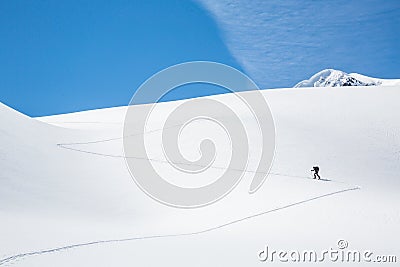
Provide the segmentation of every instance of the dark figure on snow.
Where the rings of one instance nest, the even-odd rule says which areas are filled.
[[[319,175],[319,167],[318,166],[314,166],[313,168],[314,169],[310,171],[314,172],[314,178],[315,180],[318,176],[318,179],[322,179],[321,178]]]

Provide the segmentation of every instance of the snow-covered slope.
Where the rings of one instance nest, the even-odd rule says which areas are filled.
[[[248,170],[240,184],[225,198],[215,204],[198,209],[177,209],[162,205],[145,195],[132,180],[126,167],[122,151],[122,131],[125,107],[89,111],[34,119],[23,115],[3,105],[0,106],[0,266],[235,266],[259,266],[258,253],[267,245],[274,250],[315,250],[319,253],[324,249],[337,248],[337,239],[347,239],[350,249],[369,250],[381,255],[400,255],[398,244],[400,216],[398,208],[400,204],[400,137],[399,86],[386,87],[378,86],[323,90],[315,88],[268,90],[262,92],[269,103],[276,123],[277,141],[276,156],[271,173],[262,187],[254,194],[248,195],[252,169]],[[144,135],[159,146],[155,138],[162,126],[155,123]],[[310,179],[310,169],[315,163],[321,167],[322,182]],[[193,145],[190,139],[183,138],[181,147],[183,154],[191,156]],[[199,124],[190,137],[208,134],[207,124]],[[161,111],[171,110],[184,101],[157,104]],[[209,97],[230,102],[229,94]],[[310,264],[296,263],[296,267]],[[142,106],[136,106],[139,113]]]
[[[325,69],[313,75],[310,79],[301,81],[294,86],[295,88],[302,87],[331,87],[354,86],[376,86],[380,85],[387,86],[400,85],[400,79],[383,79],[373,78],[356,73],[352,73],[348,74],[344,72],[339,70],[329,69]]]

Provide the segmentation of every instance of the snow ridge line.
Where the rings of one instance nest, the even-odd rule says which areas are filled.
[[[238,219],[213,227],[198,231],[191,232],[185,233],[171,234],[161,235],[155,235],[139,237],[131,237],[119,239],[100,240],[83,243],[74,244],[66,246],[42,250],[23,253],[18,254],[1,259],[0,260],[0,265],[13,262],[17,260],[26,258],[31,256],[47,254],[57,252],[65,251],[65,250],[89,246],[98,244],[102,244],[124,242],[139,240],[169,238],[174,237],[193,236],[198,235],[217,230],[222,228],[258,217],[268,214],[310,202],[327,197],[333,196],[339,194],[360,189],[360,187],[353,187],[344,189],[325,194],[300,201],[280,207],[272,209],[266,211],[251,215]]]

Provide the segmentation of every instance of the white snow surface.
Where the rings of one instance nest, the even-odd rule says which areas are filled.
[[[30,118],[0,103],[0,266],[240,266],[285,265],[278,262],[259,262],[258,254],[265,246],[277,250],[314,250],[318,252],[335,247],[339,238],[348,241],[350,250],[371,250],[376,255],[400,255],[398,241],[400,234],[400,114],[399,110],[400,86],[363,86],[353,88],[336,88],[321,90],[317,88],[266,90],[261,92],[269,103],[276,125],[276,155],[271,172],[263,186],[256,193],[249,195],[248,190],[251,179],[252,158],[250,154],[249,169],[238,186],[226,197],[212,205],[197,209],[178,209],[163,205],[150,198],[139,189],[131,177],[125,163],[122,146],[122,132],[126,106],[38,118]],[[162,125],[156,121],[144,135],[151,140],[155,150],[161,144],[156,141]],[[192,132],[189,138],[183,137],[180,149],[190,157],[195,157]],[[322,181],[311,180],[310,168],[315,165],[320,165]],[[171,110],[183,101],[156,104],[161,111]],[[200,136],[208,133],[201,122],[195,133]],[[209,97],[229,101],[229,94]],[[252,148],[255,154],[260,146],[253,143]],[[308,266],[310,263],[295,263],[296,266]],[[323,266],[339,265],[328,261]],[[139,113],[142,106],[136,106]]]
[[[313,75],[310,79],[301,81],[294,86],[294,88],[305,87],[332,87],[355,86],[376,86],[380,85],[385,86],[391,86],[400,85],[400,79],[385,79],[373,78],[363,75],[356,73],[351,73],[349,74],[339,70],[331,69],[325,69]]]

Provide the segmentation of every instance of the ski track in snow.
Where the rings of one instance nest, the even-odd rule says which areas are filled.
[[[173,164],[188,165],[202,167],[206,167],[208,166],[193,163],[173,162],[167,160],[150,158],[142,157],[131,157],[133,156],[126,157],[122,155],[116,155],[100,153],[91,151],[78,149],[66,146],[66,144],[57,144],[58,147],[69,150],[82,153],[90,154],[98,156],[117,158],[133,158],[137,159],[150,161],[154,162],[170,164],[173,163]],[[229,168],[218,166],[211,166],[208,168],[215,169],[226,170],[230,170],[248,173],[256,173],[269,174],[286,177],[304,179],[314,179],[306,176],[293,175],[281,173],[271,172],[264,172],[252,170],[233,168]],[[323,177],[320,181],[336,183],[349,184],[341,181],[333,180],[327,178],[323,179]],[[100,140],[96,142],[101,142]],[[71,143],[67,145],[72,145]]]
[[[300,205],[324,198],[347,192],[358,190],[361,188],[356,186],[321,195],[297,202],[280,207],[272,209],[248,216],[238,219],[216,226],[197,231],[185,233],[172,234],[160,235],[155,235],[139,237],[130,237],[119,239],[100,240],[83,243],[73,244],[65,246],[48,249],[29,252],[22,253],[7,257],[0,260],[0,266],[8,263],[12,263],[18,260],[25,259],[32,256],[36,256],[46,254],[57,252],[63,252],[69,249],[73,249],[95,245],[99,245],[111,243],[116,243],[140,240],[152,239],[171,238],[176,237],[193,236],[198,235],[217,230],[245,221],[249,220],[268,214],[282,210]]]
[[[123,155],[118,155],[108,154],[91,151],[70,147],[76,145],[85,145],[113,141],[122,139],[124,137],[118,137],[114,138],[111,138],[92,141],[83,142],[63,143],[57,143],[57,147],[77,152],[89,154],[106,157],[117,158],[132,158],[162,163],[166,163],[171,164],[169,163],[184,165],[189,165],[201,167],[208,167],[200,164],[190,163],[192,164],[176,162],[171,162],[167,160],[151,158],[143,157],[131,157],[133,156],[126,157]],[[210,166],[209,168],[215,169],[226,170],[231,170],[249,173],[258,173],[269,174],[294,178],[311,179],[310,177],[304,176],[293,175],[281,173],[269,172],[261,172],[247,169],[229,168],[218,166]],[[151,133],[163,130],[164,129],[155,129],[144,133],[140,133],[129,135],[134,136]],[[324,179],[320,179],[321,181],[337,183],[348,184],[341,181],[334,181],[330,179],[326,178]],[[178,127],[184,124],[177,124],[179,125],[174,125],[168,128]]]
[[[29,257],[58,252],[63,252],[72,249],[80,248],[89,246],[132,241],[140,240],[168,238],[190,236],[194,236],[221,229],[232,225],[259,217],[268,214],[300,205],[324,198],[347,192],[362,189],[358,186],[349,184],[339,181],[333,181],[329,179],[320,179],[323,181],[345,184],[349,185],[351,187],[317,196],[276,208],[268,210],[241,218],[219,225],[198,231],[183,233],[159,235],[154,235],[138,237],[130,237],[118,239],[100,240],[74,244],[53,248],[28,252],[17,254],[0,259],[0,265],[4,265],[10,263],[12,264],[19,260],[25,259]],[[120,137],[116,138],[112,138],[86,142],[66,143],[59,143],[56,145],[60,148],[70,150],[77,152],[90,154],[98,156],[117,158],[125,158],[125,156],[99,153],[85,150],[77,149],[69,146],[77,145],[81,145],[98,143],[112,141],[121,139],[124,137]],[[305,176],[292,175],[280,173],[269,172],[268,174],[285,177],[304,179],[313,179]],[[166,160],[152,159],[148,158],[132,157],[140,159],[159,162],[170,163]],[[249,170],[237,169],[231,168],[229,169],[243,172],[260,173],[267,173],[265,172],[260,172]],[[157,129],[142,133],[134,134],[131,136],[138,135],[159,131],[164,129]],[[214,168],[227,170],[229,168],[214,166],[209,167]],[[171,128],[183,125],[182,124],[171,126]]]
[[[144,132],[140,132],[127,136],[102,139],[91,141],[81,142],[59,143],[57,145],[58,147],[72,151],[100,156],[116,158],[132,158],[164,163],[171,163],[183,165],[187,165],[187,163],[170,162],[166,160],[150,158],[142,157],[126,157],[123,155],[115,155],[96,152],[70,147],[77,145],[85,145],[101,143],[113,141],[122,139],[125,137],[130,137],[134,136],[143,135],[156,132],[185,125],[186,124],[177,124],[169,127],[155,129]],[[251,170],[244,169],[228,168],[216,166],[210,166],[209,168],[219,169],[226,170],[232,170],[250,173],[260,173],[269,174],[294,178],[313,179],[305,176],[290,175],[288,174],[269,172],[259,172]],[[341,183],[346,184],[345,182],[337,181],[333,181],[329,179],[321,179],[321,181],[327,181],[337,183]],[[193,165],[201,167],[208,167],[203,165],[197,164],[188,164]],[[101,122],[92,122],[95,123],[103,123]],[[64,123],[62,122],[56,122],[59,123]],[[67,122],[70,123],[75,123],[73,122]]]
[[[125,137],[129,137],[147,134],[156,132],[161,131],[165,129],[170,129],[176,127],[182,126],[185,124],[178,124],[168,127],[155,129],[144,132],[140,132],[126,136],[112,138],[95,140],[93,141],[82,142],[64,143],[60,143],[56,145],[61,146],[65,146],[80,145],[84,145],[91,144],[100,143],[118,140],[122,139]],[[51,122],[51,124],[60,124],[63,122]],[[106,124],[106,122],[92,122],[94,123],[103,124],[103,123]],[[90,123],[88,122],[75,122],[78,123]],[[74,122],[67,122],[70,123],[76,123]]]

